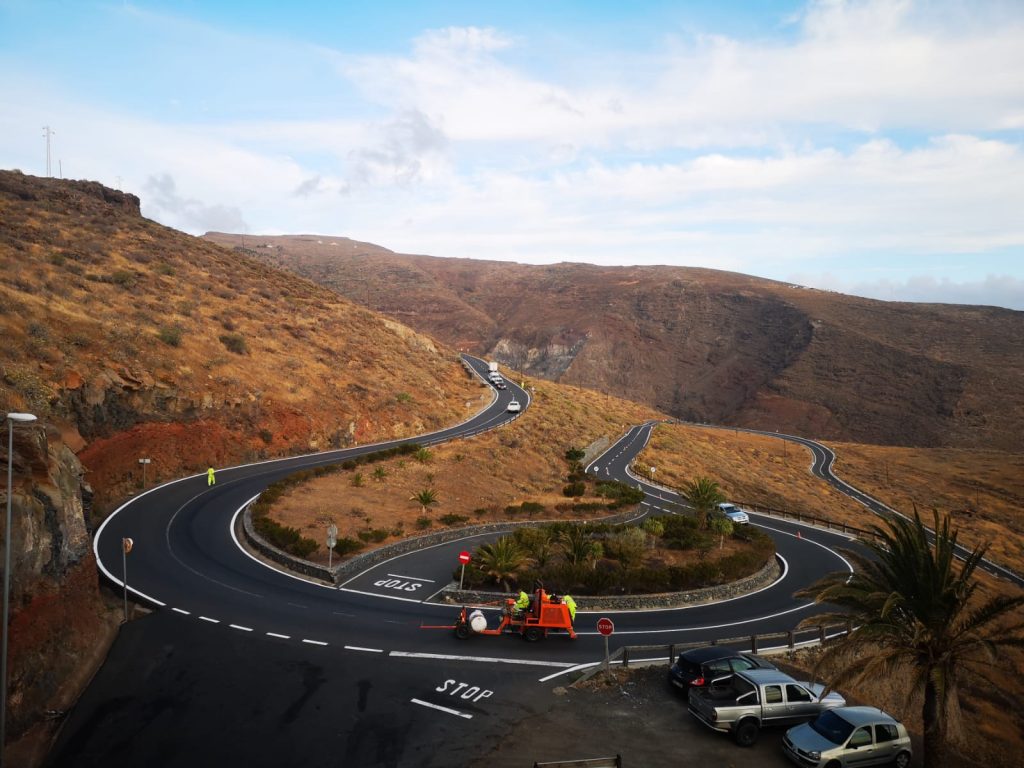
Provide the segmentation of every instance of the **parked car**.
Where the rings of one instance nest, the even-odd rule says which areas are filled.
[[[749,524],[749,517],[746,511],[734,504],[726,502],[717,504],[718,511],[735,524]]]
[[[705,725],[714,730],[731,734],[737,745],[748,747],[754,744],[762,727],[776,725],[789,725],[815,719],[823,710],[846,705],[845,699],[835,691],[823,696],[825,685],[797,680],[777,670],[752,669],[734,674],[724,679],[714,679],[710,685],[690,688],[688,696],[688,711]]]
[[[521,412],[521,405],[517,400],[513,399],[509,403],[507,407],[507,412]]]
[[[708,684],[711,680],[724,677],[734,673],[754,669],[775,669],[776,667],[764,659],[752,654],[738,652],[725,646],[706,646],[681,652],[669,672],[669,680],[676,687],[685,692],[692,686],[700,687]]]
[[[886,713],[874,707],[859,706],[830,709],[822,713],[813,721],[793,727],[786,732],[783,742],[783,751],[792,762],[805,768],[845,768],[852,766],[894,765],[898,768],[908,768],[912,757],[911,742],[905,727]]]

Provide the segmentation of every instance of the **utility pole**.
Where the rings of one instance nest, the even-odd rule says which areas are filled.
[[[51,136],[56,134],[49,125],[43,126],[44,134],[43,134],[46,141],[46,176],[51,178]]]

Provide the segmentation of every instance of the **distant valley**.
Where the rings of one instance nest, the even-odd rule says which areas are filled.
[[[727,272],[683,267],[606,267],[567,263],[545,266],[400,254],[376,245],[330,236],[246,236],[210,232],[205,238],[311,280],[453,346],[492,357],[529,374],[646,403],[679,418],[784,431],[820,438],[879,444],[934,447],[979,447],[1013,451],[1024,450],[1024,344],[1024,313],[991,307],[883,302],[805,288]]]

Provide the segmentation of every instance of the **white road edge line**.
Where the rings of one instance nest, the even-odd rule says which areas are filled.
[[[302,642],[308,644],[316,645],[321,646],[327,646],[328,644],[327,642],[308,639],[303,639]]]
[[[218,624],[220,623],[220,621],[216,619],[200,615],[198,618],[201,620],[211,623]]]
[[[229,624],[229,627],[238,630],[247,632],[251,632],[254,630],[251,628],[234,624]]]
[[[472,719],[472,714],[464,713],[454,709],[434,704],[414,698],[409,701],[416,704],[441,711],[467,719]]]
[[[172,610],[181,614],[186,615],[191,615],[191,613],[190,612],[176,607],[172,607]]]
[[[346,645],[342,647],[347,650],[367,652],[376,653],[381,653],[385,652],[381,649],[378,649]]]
[[[268,631],[265,634],[272,637],[283,639],[291,639],[291,636],[286,635]]]
[[[390,651],[389,656],[395,657],[479,662],[490,663],[503,663],[517,665],[554,667],[562,668],[575,666],[574,664],[568,663],[547,661],[511,659],[491,657],[482,657],[414,652]]]

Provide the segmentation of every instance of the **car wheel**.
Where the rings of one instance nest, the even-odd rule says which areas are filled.
[[[538,627],[528,627],[524,630],[523,637],[528,642],[535,642],[539,640],[543,637],[543,630]]]
[[[469,623],[461,622],[456,624],[454,631],[456,638],[463,640],[468,638],[470,634],[470,628],[468,624]]]
[[[897,768],[908,768],[911,761],[911,755],[907,752],[899,752],[891,764]]]
[[[737,744],[742,747],[751,747],[756,742],[759,732],[759,727],[757,723],[752,720],[747,720],[740,723],[737,727],[734,734],[734,739]]]

